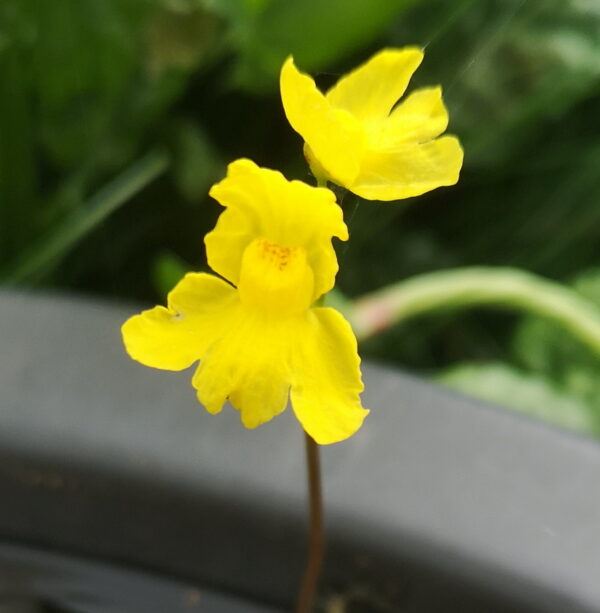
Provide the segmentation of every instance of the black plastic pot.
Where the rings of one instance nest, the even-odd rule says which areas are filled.
[[[7,611],[61,610],[83,612],[273,611],[290,609],[303,565],[305,541],[305,483],[302,432],[289,411],[255,431],[244,430],[233,408],[211,417],[196,402],[189,374],[152,371],[126,358],[118,334],[121,321],[137,310],[78,299],[4,292],[0,296],[0,591]],[[365,403],[372,411],[361,431],[347,442],[322,449],[329,548],[321,600],[333,610],[345,602],[352,611],[469,612],[529,611],[600,612],[600,445],[473,401],[389,369],[367,364]]]

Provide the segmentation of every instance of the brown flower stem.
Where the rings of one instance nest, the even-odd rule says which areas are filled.
[[[297,599],[296,613],[307,613],[311,611],[321,571],[324,553],[323,515],[319,447],[309,435],[305,433],[305,440],[309,501],[309,524],[308,557],[304,575]]]

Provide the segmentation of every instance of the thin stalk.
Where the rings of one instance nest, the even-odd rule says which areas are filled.
[[[309,613],[312,609],[323,562],[324,551],[323,513],[319,447],[309,435],[305,433],[305,443],[307,467],[309,502],[309,531],[307,564],[297,599],[296,613]]]
[[[338,298],[341,309],[349,319],[358,338],[364,340],[408,318],[444,309],[458,310],[480,306],[490,306],[521,310],[553,320],[600,356],[600,308],[573,290],[560,284],[517,269],[501,268],[473,267],[424,274],[389,286],[358,298],[355,302],[345,302]]]

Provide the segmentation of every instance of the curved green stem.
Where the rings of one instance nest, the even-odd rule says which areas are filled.
[[[342,308],[352,325],[358,338],[363,340],[408,318],[442,309],[464,309],[479,306],[494,306],[523,310],[554,320],[596,353],[600,354],[600,310],[596,305],[565,286],[517,269],[473,267],[436,272],[417,276],[363,296]]]

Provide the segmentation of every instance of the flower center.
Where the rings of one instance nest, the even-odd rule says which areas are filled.
[[[246,248],[243,254],[238,288],[241,301],[244,305],[268,314],[286,316],[300,313],[310,307],[314,286],[313,272],[307,261],[305,250],[301,247],[289,247],[281,246],[264,238],[258,238],[251,242]]]

